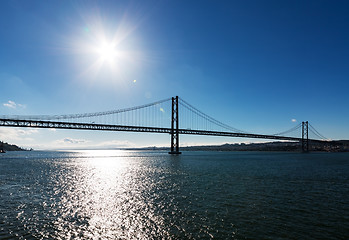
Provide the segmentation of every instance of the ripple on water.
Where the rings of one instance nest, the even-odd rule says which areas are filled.
[[[36,238],[56,239],[201,239],[217,238],[222,239],[258,239],[263,238],[278,239],[332,239],[346,239],[349,235],[349,200],[348,196],[349,172],[348,154],[340,155],[269,153],[186,153],[178,157],[170,156],[166,153],[118,151],[82,151],[78,152],[37,152],[9,154],[5,162],[3,157],[0,162],[0,238],[38,239]]]

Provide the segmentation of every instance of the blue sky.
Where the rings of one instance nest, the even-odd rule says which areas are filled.
[[[53,114],[94,112],[135,106],[178,95],[202,111],[231,126],[251,132],[267,134],[284,131],[307,119],[324,135],[333,139],[349,139],[348,89],[349,85],[349,1],[90,1],[0,1],[0,81],[2,88],[0,99],[0,115]],[[79,131],[0,128],[0,139],[9,142],[40,149],[61,147],[68,148],[96,146],[130,146],[169,145],[169,135],[129,133],[108,133]],[[245,139],[181,136],[183,145],[250,141]],[[101,60],[101,44],[114,40],[117,57]]]

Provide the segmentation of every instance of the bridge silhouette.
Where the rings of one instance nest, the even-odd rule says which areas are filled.
[[[252,133],[240,130],[225,124],[204,113],[177,96],[171,98],[135,107],[101,112],[77,114],[53,115],[21,115],[0,116],[0,126],[13,127],[38,128],[72,129],[85,130],[110,131],[140,132],[157,133],[166,133],[171,135],[171,146],[169,154],[180,154],[179,145],[179,134],[196,135],[219,136],[229,137],[250,138],[295,141],[299,141],[303,152],[309,152],[309,143],[314,142],[321,143],[328,142],[325,137],[321,134],[307,121],[301,123],[285,131],[269,135]],[[310,138],[308,134],[312,134],[314,137]],[[293,135],[296,133],[298,137]]]

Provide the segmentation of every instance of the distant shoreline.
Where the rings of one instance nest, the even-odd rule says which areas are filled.
[[[301,152],[301,147],[299,142],[268,142],[266,143],[241,143],[216,145],[212,145],[190,146],[180,147],[180,151],[243,151],[280,152]],[[326,142],[322,144],[316,143],[311,143],[309,151],[314,152],[349,152],[349,140],[340,140],[336,141],[332,141]],[[129,150],[134,151],[138,150],[149,151],[170,151],[170,147],[163,147],[149,146],[151,147],[147,147],[119,148],[97,148],[93,149],[89,148],[73,149],[44,149],[39,151],[63,151],[86,150]],[[0,145],[4,151],[30,151],[34,149],[25,149],[13,144],[4,143],[0,141]]]
[[[266,143],[251,143],[247,144],[243,143],[216,145],[190,146],[180,147],[180,151],[262,151],[297,152],[301,151],[301,147],[299,142],[270,142]],[[349,140],[341,140],[337,141],[333,141],[327,142],[321,145],[317,143],[311,143],[309,151],[328,152],[349,152]],[[121,150],[161,150],[167,151],[171,150],[167,147],[158,147],[152,146],[154,147],[134,148],[124,148]]]
[[[0,141],[0,150],[5,151],[3,152],[10,151],[28,151],[33,149],[25,149],[13,144],[8,144],[10,143]]]

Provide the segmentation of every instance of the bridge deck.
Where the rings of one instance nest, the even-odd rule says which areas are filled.
[[[15,127],[45,128],[68,129],[87,130],[110,131],[140,132],[159,133],[166,133],[171,134],[172,131],[171,128],[146,127],[138,126],[109,125],[107,124],[85,123],[74,123],[54,121],[27,120],[19,119],[0,119],[0,126]],[[267,139],[280,140],[301,141],[302,138],[289,137],[285,136],[265,135],[261,134],[237,133],[231,132],[209,131],[202,130],[182,129],[178,129],[179,134],[200,135],[221,136],[229,137],[252,138]],[[323,141],[312,139],[308,139],[316,142],[323,142]]]

